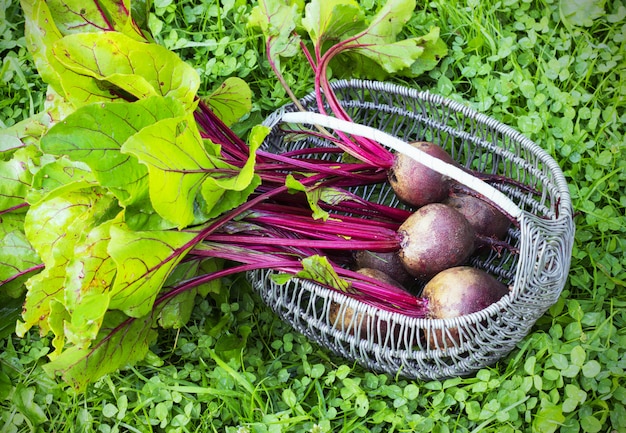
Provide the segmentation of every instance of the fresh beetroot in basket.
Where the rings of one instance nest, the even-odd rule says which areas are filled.
[[[371,268],[379,270],[388,275],[392,275],[394,279],[407,288],[413,285],[415,278],[407,272],[401,260],[397,251],[387,252],[379,252],[367,250],[358,250],[354,255],[354,260],[357,268]]]
[[[445,145],[463,166],[451,170],[426,157],[426,165],[450,175],[457,183],[451,184],[450,195],[466,193],[461,186],[465,186],[510,217],[512,226],[498,244],[471,257],[463,266],[486,270],[505,285],[517,288],[502,300],[502,307],[446,319],[431,318],[429,299],[418,291],[425,316],[410,315],[396,305],[390,313],[371,308],[358,294],[352,299],[336,295],[326,285],[309,282],[274,283],[278,271],[252,272],[248,277],[261,297],[282,318],[313,341],[368,368],[414,378],[435,379],[468,374],[493,363],[514,348],[563,287],[564,275],[559,270],[566,272],[572,239],[572,226],[568,191],[557,165],[519,133],[458,103],[416,89],[400,88],[389,83],[352,80],[334,83],[334,88],[356,123],[349,124],[317,114],[316,94],[312,93],[301,100],[306,113],[294,112],[292,105],[279,110],[265,122],[275,130],[270,142],[273,149],[302,149],[310,143],[316,144],[322,136],[314,130],[328,128],[336,140],[335,129],[372,138],[397,152],[397,141],[408,143],[415,140],[434,140]],[[329,211],[329,217],[341,221],[345,211],[369,224],[370,219],[392,221],[400,226],[403,218],[388,217],[384,211],[369,216],[363,205],[354,203],[349,212],[347,206],[334,204],[324,208]],[[354,191],[363,200],[404,209],[386,182],[381,188],[359,187]],[[360,318],[367,319],[372,312],[377,319],[364,329],[355,327]],[[336,303],[339,317],[329,322],[331,299]],[[379,339],[383,324],[394,332],[386,332],[384,340]],[[341,322],[354,325],[342,330],[332,324]],[[482,235],[476,235],[476,242],[482,247]],[[369,252],[377,254],[376,245],[370,245]],[[310,141],[302,136],[311,133],[315,138]],[[303,135],[285,136],[290,130]],[[358,226],[353,226],[350,232],[359,233]],[[418,161],[422,156],[409,152]],[[358,251],[358,241],[353,244]]]
[[[281,133],[300,139],[307,136],[308,146],[274,154],[261,149],[257,154],[257,173],[263,181],[257,192],[265,198],[232,218],[232,223],[206,235],[206,243],[217,256],[221,245],[233,247],[232,259],[253,266],[270,268],[294,277],[312,280],[328,288],[341,291],[367,304],[413,317],[425,317],[429,311],[426,300],[397,288],[395,283],[370,272],[365,275],[351,270],[355,265],[348,260],[358,251],[366,251],[370,254],[384,254],[402,261],[405,271],[391,271],[391,277],[404,283],[413,280],[404,273],[427,280],[442,270],[465,263],[479,243],[473,228],[464,216],[452,207],[440,204],[432,205],[449,197],[456,182],[401,150],[388,148],[372,137],[331,127],[332,133],[314,120],[301,127],[285,123]],[[330,113],[338,119],[351,122],[353,115],[337,97],[329,81],[330,63],[343,55],[360,55],[365,43],[369,52],[375,48],[372,36],[379,40],[381,27],[392,16],[390,6],[384,6],[370,24],[351,34],[334,35],[329,39],[323,32],[339,30],[319,27],[321,21],[308,19],[303,22],[312,37],[312,52],[305,43],[298,46],[315,71],[314,93],[317,111],[322,114]],[[260,8],[257,23],[267,34],[266,44],[268,60],[278,79],[292,97],[296,110],[305,111],[290,91],[280,72],[279,58],[283,52],[276,47],[292,46],[291,32],[285,31],[275,34],[272,20],[276,15]],[[405,209],[357,197],[353,189],[378,184],[387,180],[398,188],[397,197],[412,208],[421,208],[414,214]],[[467,172],[438,144],[419,139],[415,145],[426,153],[458,170]],[[315,2],[308,8],[307,13],[322,13]],[[344,307],[345,321],[357,320]],[[415,40],[401,43],[405,50],[410,48]],[[329,146],[325,149],[310,144],[322,142]],[[262,261],[261,255],[266,255],[273,260]],[[338,150],[350,157],[343,157]]]
[[[455,209],[465,216],[473,228],[477,235],[499,239],[503,239],[511,225],[510,219],[496,208],[485,200],[470,194],[462,193],[451,195],[442,202]]]
[[[430,203],[441,202],[449,196],[452,181],[444,175],[439,173],[420,163],[403,153],[396,153],[393,166],[389,170],[388,175],[390,184],[401,201],[413,206],[420,207]],[[450,155],[440,146],[430,142],[420,141],[411,143],[411,145],[430,155],[450,164],[457,164]]]
[[[448,268],[438,274],[425,285],[422,295],[429,300],[428,317],[434,319],[443,319],[454,318],[480,311],[501,299],[510,290],[506,286],[489,274],[477,268],[465,266]],[[438,349],[459,344],[459,334],[457,328],[451,328],[446,334],[440,330],[429,336],[430,344]]]
[[[470,224],[464,216],[452,207],[437,203],[432,203],[422,207],[415,212],[400,226],[399,231],[401,238],[399,256],[408,272],[413,276],[423,279],[428,279],[448,268],[462,264],[468,259],[475,249],[475,233]]]

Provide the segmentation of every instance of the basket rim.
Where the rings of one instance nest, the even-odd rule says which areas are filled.
[[[569,220],[573,218],[573,209],[569,187],[559,164],[546,150],[514,128],[484,113],[478,111],[466,104],[426,90],[422,90],[395,83],[380,81],[357,79],[340,79],[331,81],[330,85],[333,90],[355,88],[391,93],[429,102],[449,108],[494,129],[498,132],[516,141],[534,155],[538,161],[545,165],[552,175],[554,183],[560,195],[556,220]],[[299,111],[293,102],[280,107],[268,116],[262,124],[272,128],[279,123],[286,112]],[[311,92],[299,100],[304,105],[317,101],[315,92]]]
[[[517,206],[504,194],[476,177],[453,165],[445,162],[424,152],[393,136],[377,129],[357,123],[349,122],[313,112],[293,112],[284,114],[281,120],[287,123],[310,123],[339,131],[357,135],[374,140],[392,149],[404,154],[421,163],[428,164],[429,168],[462,184],[480,193],[498,206],[513,218],[520,219],[524,211]]]

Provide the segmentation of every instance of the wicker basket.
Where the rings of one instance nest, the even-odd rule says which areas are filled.
[[[347,125],[334,118],[299,112],[291,105],[281,108],[264,122],[273,129],[264,144],[265,150],[279,152],[312,145],[320,146],[319,139],[312,136],[285,134],[285,129],[311,128],[318,126],[373,138],[392,148],[394,140],[410,141],[423,140],[439,143],[462,165],[484,173],[498,174],[519,182],[492,187],[461,170],[449,172],[452,166],[420,154],[410,155],[487,196],[517,219],[520,227],[509,229],[507,241],[519,250],[519,254],[493,252],[474,258],[471,264],[490,273],[512,288],[510,293],[494,304],[479,312],[453,319],[422,319],[377,309],[339,292],[310,281],[296,278],[279,285],[272,277],[274,270],[251,271],[247,276],[262,298],[280,317],[309,338],[339,355],[373,370],[417,379],[439,379],[470,374],[493,363],[510,352],[548,308],[556,302],[564,286],[569,270],[574,233],[572,210],[568,188],[558,164],[538,146],[515,130],[461,104],[436,95],[386,83],[352,80],[334,82],[332,86],[338,98],[356,124]],[[358,193],[364,197],[402,207],[386,184],[359,188]],[[311,94],[301,100],[303,106],[312,112],[317,110],[316,98]],[[352,318],[336,322],[337,305],[340,318],[347,313]],[[530,192],[518,184],[527,185],[536,191]],[[447,338],[453,332],[456,338]]]

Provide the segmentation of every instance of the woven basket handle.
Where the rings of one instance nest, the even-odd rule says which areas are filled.
[[[427,166],[440,174],[447,176],[472,189],[490,200],[511,216],[518,219],[522,216],[523,212],[519,207],[504,194],[490,185],[456,166],[445,162],[422,151],[408,143],[378,129],[314,112],[284,112],[280,120],[288,123],[317,125],[370,139],[380,143],[398,152],[402,153]]]

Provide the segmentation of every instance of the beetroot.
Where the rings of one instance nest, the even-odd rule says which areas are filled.
[[[328,319],[331,325],[336,329],[346,332],[350,335],[355,335],[361,338],[367,338],[369,332],[373,332],[370,336],[374,342],[382,342],[387,338],[388,330],[388,323],[379,319],[376,313],[367,314],[361,313],[355,313],[354,309],[346,305],[342,307],[339,303],[332,301],[328,311]],[[402,286],[390,276],[380,270],[369,268],[360,268],[357,272],[368,277],[376,279],[385,283],[400,287]]]
[[[366,250],[360,250],[355,253],[355,260],[358,268],[370,268],[379,270],[391,277],[404,287],[408,287],[414,282],[414,278],[408,273],[398,255],[397,252],[377,252]]]
[[[367,334],[367,326],[368,328],[367,320],[361,313],[355,314],[354,309],[348,306],[343,307],[343,312],[342,309],[342,305],[332,300],[328,312],[328,321],[334,328],[340,331],[348,332],[349,335],[355,335],[355,330],[359,328],[359,336],[363,339]],[[355,321],[356,319],[356,323],[352,323]]]
[[[414,159],[401,153],[397,153],[393,164],[388,173],[389,182],[399,199],[407,204],[418,207],[431,203],[442,202],[449,194],[452,180],[445,176],[418,162]],[[420,141],[411,143],[415,147],[430,155],[450,164],[458,165],[445,150],[434,143]]]
[[[402,288],[402,284],[400,283],[390,275],[382,270],[371,268],[364,267],[357,270],[358,273],[366,276],[383,282],[388,284]]]
[[[459,193],[461,194],[454,194],[447,198],[443,203],[454,208],[466,217],[466,218],[472,226],[476,234],[487,237],[499,239],[504,239],[511,224],[510,219],[488,202],[480,198],[467,194]]]
[[[354,309],[349,306],[340,304],[334,301],[332,301],[329,307],[328,314],[328,320],[332,327],[340,331],[345,332],[350,335],[362,339],[371,338],[373,342],[378,343],[383,341],[387,338],[388,330],[388,323],[379,319],[378,315],[375,312],[366,314],[360,312],[356,313]]]
[[[438,274],[428,282],[424,288],[422,296],[429,300],[429,307],[428,318],[441,319],[458,317],[479,311],[498,301],[509,292],[508,287],[489,274],[477,268],[465,266],[460,266],[447,269]],[[457,344],[459,343],[459,331],[454,328],[444,335],[442,331],[438,330],[430,335],[430,344],[440,348]]]
[[[401,238],[399,256],[408,272],[415,277],[422,279],[428,279],[445,269],[463,264],[475,250],[475,234],[470,224],[464,216],[452,207],[438,203],[432,203],[422,207],[406,219],[398,231]]]

